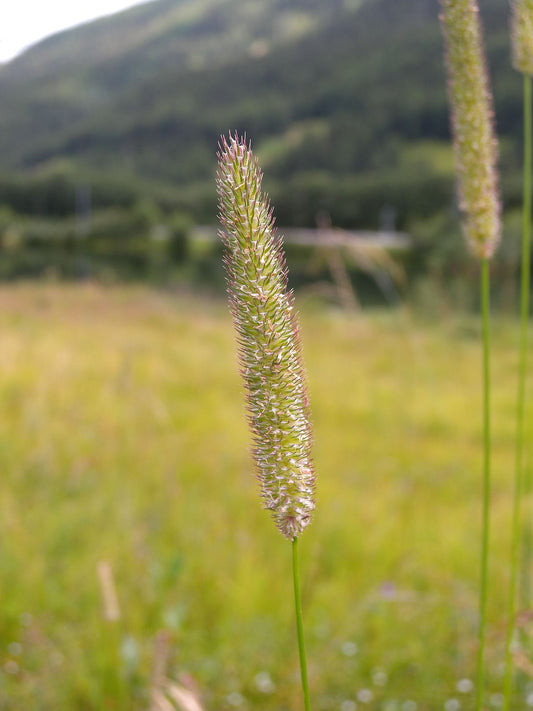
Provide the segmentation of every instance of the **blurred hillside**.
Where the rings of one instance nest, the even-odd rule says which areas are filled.
[[[409,231],[424,247],[439,245],[442,236],[458,232],[454,209],[454,181],[437,0],[186,0],[156,0],[131,10],[55,35],[0,69],[0,206],[31,219],[71,218],[90,204],[90,210],[145,210],[184,215],[196,222],[215,222],[216,198],[213,181],[218,135],[234,129],[252,138],[281,225],[313,226],[318,212],[328,212],[335,226],[376,229],[381,225]],[[508,4],[499,0],[481,0],[501,145],[502,191],[508,216],[520,203],[521,80],[509,67]],[[437,246],[436,264],[447,262],[450,248]],[[458,257],[457,239],[446,242]],[[55,224],[40,232],[46,237]]]
[[[200,199],[199,185],[212,179],[215,147],[219,134],[235,128],[252,136],[274,193],[285,194],[288,183],[305,204],[287,205],[283,221],[309,222],[306,198],[316,207],[316,192],[340,223],[353,225],[371,220],[370,209],[331,205],[331,190],[367,199],[377,192],[398,202],[398,191],[419,192],[428,211],[448,197],[451,161],[447,145],[448,125],[436,0],[331,0],[327,3],[311,0],[160,0],[51,37],[0,70],[0,172],[11,177],[16,170],[35,178],[55,174],[97,181],[102,176],[127,184],[157,181],[166,200],[188,203],[196,213],[212,213],[213,205]],[[483,3],[497,97],[498,126],[504,138],[504,163],[514,166],[520,115],[520,83],[508,67],[507,4],[494,0]],[[184,186],[181,198],[163,187]]]

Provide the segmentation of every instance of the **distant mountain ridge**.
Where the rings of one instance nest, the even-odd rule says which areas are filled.
[[[372,176],[384,169],[401,171],[423,154],[422,169],[435,175],[451,162],[439,158],[448,140],[448,120],[437,0],[251,0],[155,0],[127,11],[60,34],[41,43],[0,70],[0,173],[14,170],[32,174],[48,171],[79,172],[97,179],[100,173],[185,187],[211,181],[218,135],[231,129],[245,131],[252,137],[272,182],[281,185],[292,181],[308,183],[358,175]],[[508,138],[503,155],[510,166],[516,162],[515,139],[520,113],[520,82],[510,69],[508,55],[508,8],[501,0],[483,0],[482,5],[497,102],[503,117],[499,127]],[[420,145],[418,154],[405,154],[407,145]]]
[[[196,74],[219,67],[236,58],[255,54],[261,56],[312,31],[321,23],[341,11],[345,4],[343,0],[332,0],[328,3],[275,0],[157,0],[133,8],[125,12],[61,33],[42,42],[0,70],[0,95],[3,107],[10,107],[0,118],[2,161],[10,165],[20,165],[21,152],[18,148],[23,140],[12,134],[19,129],[40,142],[41,136],[56,134],[74,122],[85,119],[111,104],[123,93],[159,81],[162,75]]]
[[[112,69],[118,88],[146,77],[155,69],[161,70],[161,61],[173,60],[173,70],[188,69],[196,70],[219,65],[247,52],[261,56],[275,48],[313,31],[322,23],[344,11],[353,12],[364,0],[332,0],[328,3],[273,0],[153,0],[121,12],[57,34],[41,42],[4,67],[0,73],[0,80],[4,85],[55,79],[59,73],[83,70],[85,79],[91,79],[96,83],[105,83],[106,77],[100,73],[95,75],[93,70]],[[143,59],[127,66],[126,61]],[[125,70],[120,77],[119,69]]]

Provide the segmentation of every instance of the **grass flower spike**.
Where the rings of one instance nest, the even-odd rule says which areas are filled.
[[[452,110],[452,123],[461,208],[464,214],[463,227],[470,247],[475,255],[481,258],[491,258],[500,239],[500,205],[497,186],[497,145],[493,127],[492,97],[489,88],[483,52],[478,6],[475,0],[441,0],[442,11],[441,20],[446,42],[449,93]]]
[[[516,70],[524,74],[533,75],[533,0],[515,0],[512,4],[511,29],[512,41],[512,55],[513,65]]]
[[[246,388],[248,415],[253,437],[253,453],[265,505],[271,511],[278,529],[292,544],[294,596],[301,676],[305,711],[311,711],[304,638],[298,558],[298,537],[308,524],[315,506],[315,475],[310,450],[312,437],[298,328],[292,293],[287,290],[287,274],[281,239],[276,235],[272,213],[267,197],[261,192],[262,174],[249,146],[243,138],[230,134],[228,138],[223,137],[219,144],[217,181],[222,239],[226,247],[225,259],[230,305],[237,334],[240,365]]]
[[[476,711],[482,711],[485,681],[485,650],[487,618],[490,524],[491,473],[490,348],[490,278],[489,261],[497,247],[501,232],[500,204],[497,186],[497,145],[493,127],[493,115],[492,102],[482,43],[482,35],[477,0],[441,0],[441,22],[445,40],[452,128],[464,232],[473,254],[481,260],[481,303],[483,346],[483,402],[482,406],[483,444],[482,526],[480,556],[479,625],[477,659]]]
[[[287,275],[281,240],[275,233],[273,216],[267,197],[261,192],[262,174],[245,139],[230,135],[228,139],[222,138],[219,147],[217,185],[222,229],[221,236],[227,249],[225,262],[231,310],[237,334],[240,365],[246,388],[248,417],[253,437],[253,453],[265,505],[271,512],[278,528],[285,537],[291,540],[298,536],[309,523],[314,509],[315,474],[310,452],[312,438],[298,327],[292,293],[287,290]]]

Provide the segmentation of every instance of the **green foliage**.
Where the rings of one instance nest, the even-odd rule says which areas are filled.
[[[74,215],[76,208],[76,190],[82,188],[89,188],[91,195],[91,203],[95,208],[112,207],[133,207],[138,198],[139,186],[130,184],[125,180],[118,181],[102,178],[95,180],[77,173],[69,166],[66,170],[63,166],[59,169],[54,167],[50,170],[24,177],[5,174],[0,175],[0,204],[8,206],[15,212],[25,215],[38,215],[59,218]]]
[[[346,176],[338,177],[324,172],[302,173],[291,179],[283,189],[271,182],[269,191],[275,204],[279,223],[285,225],[316,224],[317,215],[321,212],[329,213],[334,225],[346,228],[356,226],[379,230],[380,214],[388,207],[394,208],[397,229],[406,229],[414,219],[433,215],[451,201],[453,193],[453,179],[451,175],[434,174],[405,166],[401,170],[373,171],[360,176]]]
[[[179,213],[163,215],[151,201],[145,200],[133,206],[133,210],[110,209],[97,211],[87,216],[58,220],[39,218],[28,219],[17,216],[4,208],[0,213],[0,278],[52,275],[59,277],[74,277],[107,276],[165,279],[171,271],[185,262],[188,252],[189,218]]]

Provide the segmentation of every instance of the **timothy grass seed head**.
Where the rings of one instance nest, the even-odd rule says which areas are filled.
[[[514,68],[518,71],[529,75],[533,75],[533,0],[513,0],[512,4],[511,27],[512,53],[512,60]]]
[[[267,198],[262,192],[262,174],[246,140],[236,135],[221,138],[218,155],[217,187],[219,202],[220,234],[226,248],[225,263],[230,306],[236,331],[241,372],[245,384],[247,411],[253,442],[252,450],[264,503],[271,512],[279,531],[290,540],[298,536],[308,524],[315,506],[315,473],[310,451],[312,436],[298,325],[292,292],[287,290],[287,273],[281,239],[275,233],[273,215]]]
[[[497,144],[493,126],[492,97],[490,91],[483,49],[479,12],[476,0],[441,0],[441,23],[445,40],[452,125],[459,188],[460,206],[464,216],[463,227],[469,245],[474,254],[481,258],[490,258],[494,253],[499,241],[501,232],[500,209],[497,180]]]

